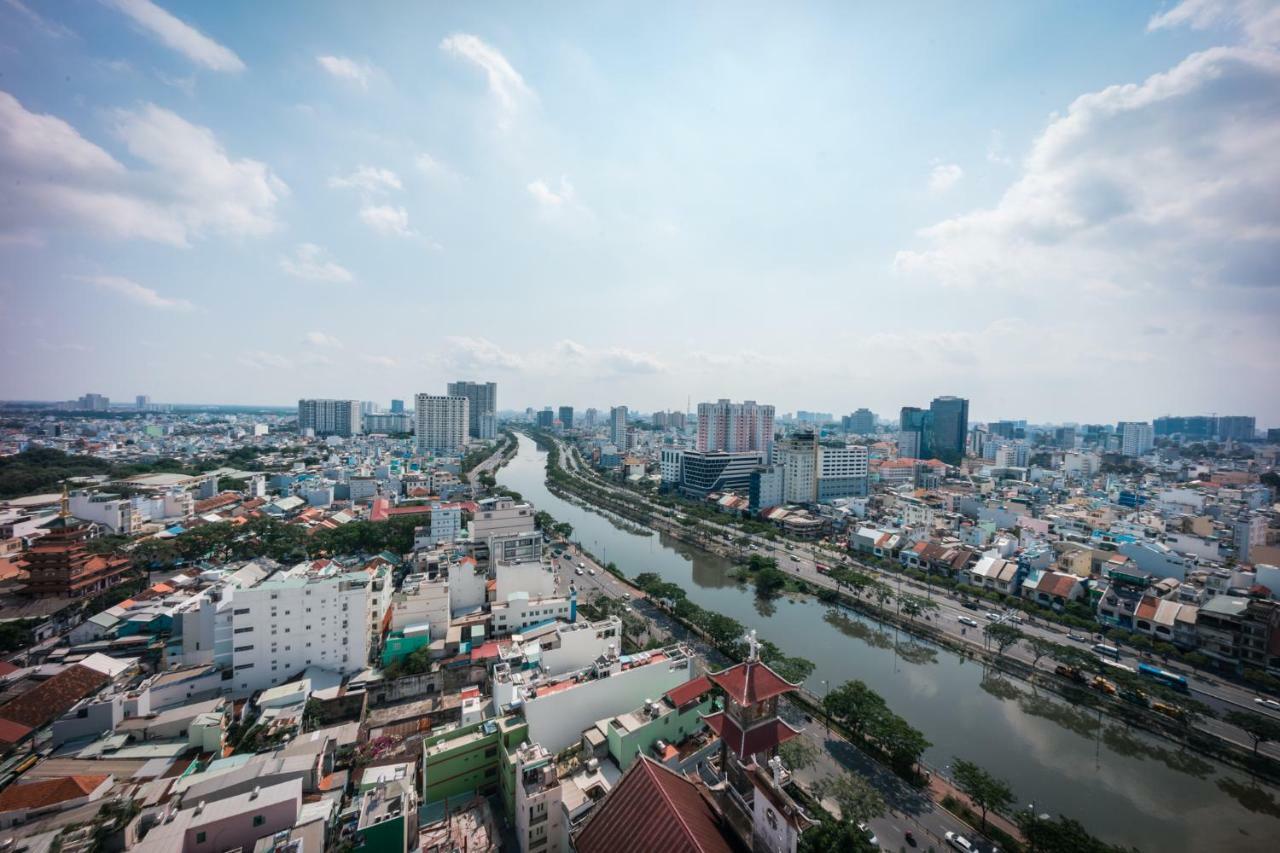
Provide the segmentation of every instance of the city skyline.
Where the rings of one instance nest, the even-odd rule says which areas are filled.
[[[1041,420],[1126,420],[1170,412],[1255,412],[1263,424],[1280,423],[1280,403],[1260,391],[1275,385],[1280,343],[1270,328],[1280,306],[1270,261],[1277,255],[1280,90],[1274,15],[1256,2],[937,6],[928,14],[886,8],[815,7],[809,16],[704,6],[635,21],[616,9],[455,8],[391,3],[370,9],[129,2],[45,5],[1,3],[0,174],[16,195],[0,220],[6,399],[69,397],[94,387],[109,395],[183,399],[281,405],[299,397],[400,397],[480,373],[504,385],[506,400],[610,401],[621,389],[635,408],[677,408],[684,399],[767,399],[784,409],[866,406],[880,413],[945,392],[975,400],[980,418],[1030,413]],[[422,336],[421,326],[448,316],[444,335]]]

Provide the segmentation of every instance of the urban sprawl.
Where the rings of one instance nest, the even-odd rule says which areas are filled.
[[[970,420],[968,399],[945,395],[886,417],[863,408],[844,416],[721,399],[674,411],[637,412],[625,406],[500,409],[496,383],[461,381],[384,406],[360,400],[304,399],[285,409],[180,406],[89,394],[65,403],[9,403],[0,408],[0,830],[6,849],[41,851],[517,851],[532,853],[642,851],[953,850],[1121,851],[1084,816],[1031,809],[975,755],[928,762],[929,737],[863,682],[819,679],[803,645],[770,630],[769,601],[821,601],[833,623],[851,626],[846,655],[858,656],[857,625],[894,631],[901,654],[957,653],[990,673],[1152,738],[1177,754],[1248,772],[1257,810],[1279,816],[1273,785],[1280,777],[1280,429],[1259,430],[1253,416],[1193,415],[1096,425]],[[732,563],[731,578],[762,602],[753,622],[730,619],[651,566],[610,555],[551,509],[576,506],[624,530]],[[502,483],[503,468],[520,454],[536,454],[557,507],[537,506]]]

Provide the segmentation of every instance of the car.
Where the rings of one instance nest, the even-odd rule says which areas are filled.
[[[628,593],[623,592],[622,596],[621,596],[623,600],[630,601],[632,596]]]
[[[967,600],[962,602],[962,606],[968,609],[977,611],[981,609],[977,602]]]
[[[1013,624],[1018,625],[1023,623],[1023,618],[1015,613],[1011,613],[1006,616],[1004,620]]]
[[[575,568],[575,574],[580,576],[584,574],[583,569],[579,568]]]
[[[985,618],[994,622],[998,622],[1002,620],[1003,616],[998,613],[989,611],[985,614]]]
[[[585,568],[585,564],[583,562],[579,561],[577,564],[578,569],[579,568]]]
[[[857,826],[860,831],[866,836],[868,843],[874,847],[878,846],[878,839],[874,833],[865,822],[860,822]]]
[[[1255,698],[1255,703],[1272,710],[1280,711],[1280,702],[1274,699],[1266,698]]]
[[[961,624],[975,628],[979,627],[979,623],[970,617],[962,616],[957,619]]]
[[[800,562],[800,558],[794,554],[790,556],[790,560],[793,562]]]
[[[754,551],[758,550],[758,546],[754,544],[752,544],[748,546],[750,550]]]
[[[1089,642],[1089,637],[1074,632],[1070,632],[1067,636],[1068,639],[1073,641],[1080,642]]]
[[[967,853],[974,853],[976,847],[964,836],[952,831],[947,831],[944,836],[946,841],[955,849]]]
[[[593,568],[587,570],[588,574],[594,577],[595,573],[595,572]]]

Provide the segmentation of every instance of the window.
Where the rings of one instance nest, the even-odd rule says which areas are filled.
[[[497,747],[492,747],[485,750],[485,758],[490,758],[496,756],[497,752]]]
[[[253,626],[247,626],[249,627],[236,628],[233,633],[238,634],[249,632],[253,632],[254,628]]]
[[[244,646],[238,646],[233,649],[235,653],[252,651],[255,648],[252,644]]]
[[[233,615],[245,615],[250,613],[250,608],[241,608],[233,610]]]
[[[196,844],[202,844],[206,842],[207,835],[205,831],[200,831],[196,833]]]
[[[262,826],[265,822],[265,815],[255,815],[253,819],[253,826],[256,827]]]

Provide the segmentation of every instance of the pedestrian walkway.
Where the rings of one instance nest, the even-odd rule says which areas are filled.
[[[943,776],[936,773],[931,773],[929,779],[929,791],[932,799],[941,805],[943,798],[949,795],[967,806],[975,816],[981,816],[981,810],[973,804],[967,795]],[[986,818],[988,826],[995,827],[1022,843],[1026,842],[1018,827],[1011,821],[1001,815],[989,811]]]

